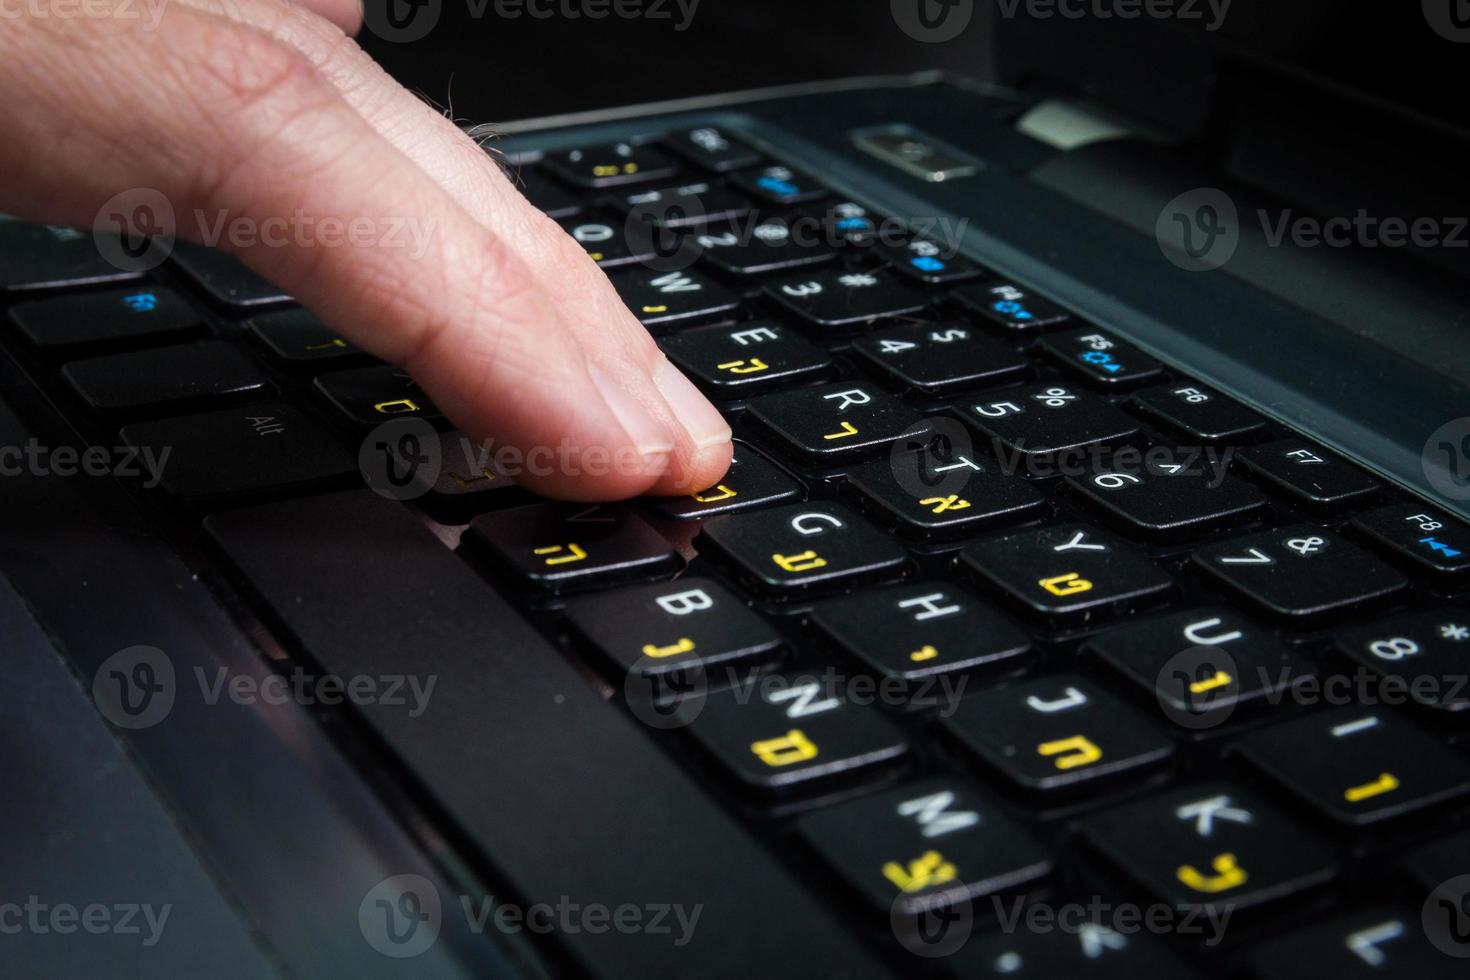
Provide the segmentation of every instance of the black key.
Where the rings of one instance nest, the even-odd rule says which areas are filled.
[[[1314,444],[1298,439],[1286,439],[1241,449],[1236,457],[1249,471],[1274,488],[1305,504],[1318,507],[1335,507],[1357,502],[1378,493],[1383,485],[1356,465]]]
[[[514,473],[496,457],[492,443],[477,443],[461,431],[441,432],[425,431],[421,423],[404,421],[401,431],[385,430],[378,433],[380,440],[368,450],[379,454],[371,474],[385,482],[371,485],[396,499],[414,500],[436,519],[449,523],[462,523],[479,514],[508,505],[527,503],[530,497],[515,484]],[[391,455],[393,469],[389,469],[385,453]]]
[[[1408,854],[1403,861],[1404,868],[1414,882],[1426,891],[1434,891],[1448,878],[1470,873],[1470,831],[1465,831],[1416,849]]]
[[[15,293],[140,279],[141,272],[117,267],[99,252],[92,233],[75,229],[37,225],[10,219],[0,219],[0,293]]]
[[[1066,478],[1070,488],[1095,508],[1111,524],[1151,539],[1172,540],[1195,536],[1220,527],[1242,523],[1260,514],[1267,500],[1252,484],[1227,476],[1228,457],[1155,445],[1142,454],[1127,448],[1118,450],[1106,463],[1089,466],[1085,474]]]
[[[723,172],[757,166],[763,161],[760,153],[724,131],[714,127],[705,126],[672,134],[664,141],[675,152],[698,167],[718,172]]]
[[[961,281],[979,276],[983,271],[980,267],[959,254],[951,247],[945,247],[927,238],[914,238],[902,245],[881,247],[881,253],[901,275],[924,283],[941,284]]]
[[[629,883],[719,921],[748,921],[753,909],[780,908],[783,915],[756,919],[763,943],[751,944],[748,930],[694,929],[683,946],[673,946],[669,934],[577,931],[551,935],[578,963],[593,964],[602,975],[630,980],[697,973],[712,963],[737,963],[759,976],[882,975],[822,903],[665,754],[625,711],[605,698],[407,508],[362,490],[232,511],[209,518],[205,530],[295,647],[322,672],[341,677],[434,677],[439,682],[418,716],[382,698],[357,706],[365,723],[466,835],[471,852],[497,855],[497,865],[530,901],[557,902],[559,896],[612,907],[628,901]]]
[[[1197,550],[1192,554],[1192,564],[1243,598],[1275,616],[1306,621],[1341,612],[1353,606],[1375,602],[1404,588],[1408,583],[1402,575],[1373,556],[1332,533],[1310,525],[1299,525],[1233,539]]]
[[[176,407],[263,395],[272,390],[272,385],[252,362],[229,344],[216,340],[205,340],[183,345],[102,356],[71,362],[60,373],[79,398],[96,412],[123,413],[149,408]]]
[[[215,249],[184,242],[176,242],[170,260],[184,275],[198,286],[212,303],[224,308],[245,309],[290,301],[291,297],[250,270],[233,256]]]
[[[880,391],[873,384],[857,382],[832,384],[761,396],[750,402],[750,418],[774,435],[785,452],[814,463],[830,464],[880,452],[899,440],[919,438],[930,429],[929,423],[898,398]]]
[[[1182,909],[1208,909],[1229,913],[1286,899],[1330,881],[1336,875],[1333,850],[1291,820],[1241,788],[1217,782],[1176,791],[1088,817],[1086,838],[1119,869],[1162,903]]]
[[[190,502],[228,499],[340,483],[358,472],[357,463],[325,430],[293,407],[282,403],[253,403],[244,406],[178,418],[128,425],[121,430],[123,441],[156,454],[167,452],[159,483],[167,493]]]
[[[1425,733],[1387,711],[1354,705],[1258,730],[1241,739],[1236,748],[1246,761],[1279,787],[1328,818],[1343,824],[1364,825],[1401,816],[1470,792],[1470,763]]]
[[[610,268],[648,261],[655,256],[654,237],[646,234],[628,235],[627,221],[611,212],[603,210],[558,220],[561,227],[586,250],[588,254],[600,267]]]
[[[679,558],[666,540],[624,506],[577,504],[542,504],[505,510],[476,517],[470,524],[471,540],[488,551],[506,571],[528,584],[558,592],[665,574],[678,568]]]
[[[739,304],[739,297],[722,286],[695,270],[662,271],[645,269],[631,269],[613,274],[612,281],[624,303],[645,326],[667,326],[707,319],[732,310]]]
[[[739,218],[752,210],[752,202],[722,183],[695,182],[669,187],[631,190],[617,196],[614,203],[637,220],[644,220],[661,227],[677,228],[697,226]]]
[[[789,476],[744,443],[736,442],[730,469],[720,483],[701,492],[683,497],[652,498],[647,502],[664,517],[679,520],[697,520],[718,515],[740,512],[800,498],[802,488]]]
[[[541,169],[529,166],[517,166],[509,169],[508,175],[511,180],[534,207],[554,219],[570,217],[585,209],[585,202]]]
[[[1155,939],[1138,929],[1137,922],[1127,911],[1112,913],[1105,907],[1068,927],[1039,930],[1023,928],[972,936],[950,956],[957,975],[969,978],[998,977],[1046,980],[1060,976],[1080,980],[1136,980],[1140,977],[1168,977],[1172,980],[1185,980],[1197,976],[1174,960]],[[1208,922],[1197,923],[1196,933],[1209,937],[1215,935]]]
[[[868,509],[903,532],[930,539],[950,539],[976,533],[980,529],[1003,523],[1020,523],[1043,515],[1046,499],[1028,480],[1003,475],[996,462],[956,450],[944,451],[932,444],[915,453],[894,453],[849,472],[846,482]]]
[[[819,589],[832,589],[896,575],[906,563],[905,550],[846,508],[832,503],[809,503],[716,518],[704,525],[701,541],[735,564],[743,580],[763,593],[780,596],[798,594]]]
[[[442,417],[439,411],[407,373],[389,364],[327,374],[317,378],[314,383],[315,389],[338,409],[346,418],[361,425],[376,425],[391,419],[408,418],[438,419]]]
[[[141,288],[82,293],[20,303],[11,307],[8,315],[11,327],[31,345],[46,354],[70,354],[81,348],[107,348],[170,341],[202,327],[202,318],[175,291],[151,286]]]
[[[1072,315],[1047,299],[1011,283],[984,283],[965,287],[952,292],[951,296],[967,309],[982,316],[986,321],[1011,331],[1032,331],[1069,323],[1073,320]]]
[[[1012,890],[1051,873],[1051,856],[1029,833],[957,780],[932,778],[865,799],[826,809],[799,820],[798,832],[831,869],[874,908],[884,913],[897,906],[912,914]]]
[[[1041,342],[1040,347],[1063,367],[1088,380],[1107,386],[1129,385],[1150,379],[1162,373],[1163,365],[1129,345],[1097,330],[1085,328],[1046,336]]]
[[[693,245],[708,263],[729,275],[750,276],[826,263],[833,260],[836,254],[814,227],[782,217],[752,218],[747,220],[716,224],[692,236]]]
[[[614,591],[574,601],[567,606],[566,615],[572,625],[620,671],[648,676],[681,671],[696,665],[705,670],[772,659],[777,655],[783,643],[781,635],[730,592],[708,579],[682,578],[677,581]]]
[[[542,164],[558,176],[580,187],[601,188],[666,179],[677,174],[681,169],[678,162],[656,147],[620,142],[546,155]]]
[[[824,204],[806,211],[800,220],[803,228],[807,227],[805,219],[813,219],[824,236],[823,240],[837,246],[870,247],[878,242],[884,229],[883,220],[858,203],[849,199]]]
[[[1446,607],[1405,613],[1374,624],[1338,632],[1334,640],[1339,651],[1379,676],[1381,689],[1378,693],[1383,703],[1413,702],[1438,711],[1470,718],[1470,694],[1465,667],[1470,654],[1470,610]]]
[[[828,195],[829,191],[811,178],[781,165],[772,165],[760,169],[732,174],[731,181],[740,190],[759,201],[777,205],[788,206],[817,200]]]
[[[942,723],[946,731],[981,762],[1025,790],[1037,792],[1050,792],[1090,785],[1161,764],[1173,754],[1173,745],[1142,715],[1078,676],[1056,675],[963,698],[955,712]]]
[[[971,388],[997,385],[1025,374],[1030,368],[1030,361],[1013,349],[980,334],[977,329],[955,321],[887,329],[863,336],[854,342],[853,349],[867,361],[906,390],[928,395],[944,395]]]
[[[908,744],[901,731],[872,707],[854,703],[845,696],[842,684],[831,674],[778,674],[761,676],[730,690],[710,694],[689,729],[694,738],[730,776],[749,789],[768,793],[894,764],[908,753]]]
[[[1132,395],[1132,402],[1153,419],[1179,435],[1204,443],[1235,442],[1249,439],[1265,427],[1265,419],[1236,401],[1200,384],[1181,380],[1145,389]]]
[[[769,285],[765,289],[766,295],[807,323],[819,328],[852,327],[919,312],[929,304],[929,297],[894,278],[891,274],[881,270],[870,272],[833,270]]]
[[[334,364],[365,359],[365,354],[358,347],[321,322],[315,315],[303,310],[297,309],[255,316],[248,323],[248,329],[275,357],[289,367],[302,367],[327,362]]]
[[[1464,976],[1465,965],[1431,944],[1423,924],[1425,917],[1418,908],[1408,911],[1373,907],[1322,925],[1312,925],[1261,946],[1251,957],[1252,975],[1264,980],[1294,980],[1306,976],[1332,977],[1341,980],[1455,980]],[[1465,928],[1465,913],[1459,912],[1461,928]],[[1458,941],[1448,937],[1440,941],[1454,944]],[[1465,948],[1464,940],[1458,940],[1459,948]]]
[[[1013,666],[1032,649],[1029,637],[996,610],[967,591],[935,582],[917,582],[878,591],[868,591],[821,603],[813,611],[812,622],[863,668],[864,673],[886,682],[893,678],[924,699],[923,707],[936,704],[954,688],[940,692],[927,682],[942,675],[996,666]]]
[[[1022,457],[1028,466],[1036,467],[1036,475],[1048,475],[1056,456],[1093,447],[1110,446],[1136,437],[1140,431],[1138,424],[1098,397],[1063,385],[1052,383],[991,394],[957,406],[960,417],[976,425],[998,443],[995,453],[1003,459],[1009,455]]]
[[[976,542],[962,551],[961,562],[986,584],[999,590],[1028,612],[1051,618],[1084,621],[1104,613],[1125,611],[1161,597],[1172,589],[1172,578],[1140,549],[1089,525],[1071,524],[1017,532]]]
[[[833,361],[826,351],[808,342],[794,331],[766,320],[680,332],[661,341],[664,351],[707,393],[717,398],[733,399],[820,379],[832,373]]]
[[[1442,512],[1414,502],[1409,502],[1380,508],[1358,517],[1352,522],[1354,527],[1388,549],[1393,556],[1403,559],[1420,570],[1447,576],[1462,576],[1470,566],[1470,527]]]

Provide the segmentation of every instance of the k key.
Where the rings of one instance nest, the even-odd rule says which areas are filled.
[[[896,575],[906,563],[905,550],[846,508],[834,503],[792,504],[778,508],[716,518],[705,524],[701,541],[735,565],[742,578],[763,593],[787,597],[820,588],[828,589]]]

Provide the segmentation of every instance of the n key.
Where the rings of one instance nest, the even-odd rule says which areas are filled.
[[[673,571],[678,565],[677,555],[664,538],[624,507],[611,505],[543,504],[515,508],[477,517],[470,525],[470,540],[493,556],[504,569],[533,586],[559,591],[640,577],[650,577]]]

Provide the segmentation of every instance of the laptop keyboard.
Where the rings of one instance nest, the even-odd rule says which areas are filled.
[[[389,419],[417,418],[436,429],[441,467],[398,506],[449,527],[457,560],[495,586],[681,769],[846,925],[847,940],[899,973],[960,976],[1302,975],[1452,976],[1457,962],[1432,946],[1420,916],[1429,889],[1470,870],[1470,685],[1470,528],[1048,299],[849,199],[732,134],[706,127],[653,140],[564,151],[513,169],[525,192],[589,251],[674,362],[726,411],[737,438],[734,466],[721,484],[688,497],[596,506],[537,502],[475,453],[406,374],[370,358],[224,256],[181,245],[168,265],[142,278],[101,263],[88,236],[0,221],[0,276],[7,348],[89,442],[172,451],[157,488],[130,481],[143,506],[183,541],[203,533],[267,622],[284,624],[302,658],[335,670],[316,623],[273,582],[264,537],[310,534],[302,501],[332,490],[365,499],[357,458],[365,433]],[[960,910],[966,940],[947,957],[916,956],[918,926],[943,909]],[[1088,910],[1070,930],[1004,927],[1008,914],[1077,904]],[[376,527],[361,525],[355,551],[386,561],[414,550],[406,529],[391,554],[372,552]],[[1148,933],[1126,914],[1161,907],[1174,925]],[[1221,943],[1195,917],[1230,913]]]

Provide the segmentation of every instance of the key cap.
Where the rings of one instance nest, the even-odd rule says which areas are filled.
[[[817,200],[827,196],[830,192],[808,176],[781,165],[772,165],[756,170],[731,174],[730,180],[737,189],[761,202],[784,206],[795,205]]]
[[[565,615],[574,628],[622,673],[636,672],[646,677],[676,672],[696,666],[712,674],[715,669],[770,660],[777,656],[783,644],[782,636],[730,592],[711,580],[700,578],[682,578],[678,581],[623,589],[569,602]]]
[[[1007,932],[973,935],[950,956],[957,976],[970,977],[1046,978],[1065,977],[1081,980],[1136,980],[1140,977],[1167,977],[1185,980],[1198,976],[1175,961],[1152,936],[1138,930],[1136,920],[1118,922],[1118,914],[1109,915],[1105,910],[1100,916],[1081,919],[1074,927],[1034,931],[1023,927]],[[1208,939],[1215,934],[1207,922],[1197,926]]]
[[[1173,746],[1146,718],[1082,678],[1071,675],[1058,675],[979,693],[963,699],[954,713],[940,724],[971,756],[1025,790],[1044,793],[1083,787],[1162,764],[1173,754]]]
[[[951,297],[969,311],[980,315],[987,322],[1010,331],[1028,332],[1071,323],[1072,315],[1050,301],[1012,283],[1001,282],[966,286],[951,293]]]
[[[462,432],[425,432],[422,426],[407,421],[401,431],[383,430],[378,441],[369,448],[380,454],[369,472],[387,482],[387,490],[394,499],[412,500],[442,523],[464,523],[477,515],[501,507],[528,503],[532,498],[515,484],[514,473],[496,457],[493,444],[476,442]],[[381,493],[386,487],[376,482],[371,485]],[[390,455],[394,467],[389,470],[385,453]]]
[[[743,581],[760,592],[776,596],[789,596],[820,589],[829,590],[898,574],[907,560],[903,549],[841,505],[815,502],[716,518],[703,525],[701,542],[735,565]]]
[[[930,445],[915,453],[894,453],[850,471],[846,485],[866,508],[903,533],[934,540],[947,540],[973,534],[981,529],[1003,523],[1019,523],[1044,515],[1046,498],[1025,479],[1002,475],[999,465],[972,452],[949,451]]]
[[[955,250],[925,238],[916,237],[899,246],[880,246],[880,252],[898,273],[907,278],[930,284],[944,284],[962,281],[980,276],[983,270]]]
[[[956,320],[887,329],[863,336],[854,342],[853,349],[870,364],[908,392],[934,396],[951,394],[965,389],[998,385],[1026,374],[1031,369],[1029,360],[1014,350],[980,334],[978,330]]]
[[[1336,873],[1333,851],[1326,844],[1252,794],[1227,783],[1213,782],[1178,790],[1088,817],[1085,835],[1090,844],[1155,899],[1180,909],[1207,909],[1224,915],[1290,898],[1330,881]]]
[[[725,131],[715,127],[704,126],[673,133],[664,141],[674,152],[695,165],[704,169],[720,172],[754,167],[762,162],[761,154]]]
[[[585,204],[578,196],[556,181],[556,179],[539,167],[519,165],[508,168],[508,177],[534,207],[554,219],[570,217],[579,213],[585,209]]]
[[[814,219],[823,236],[823,240],[837,246],[856,248],[866,248],[876,245],[885,227],[885,221],[857,202],[845,199],[832,202],[827,202],[804,211],[802,217]]]
[[[1191,557],[1191,564],[1219,584],[1272,615],[1301,621],[1310,621],[1384,599],[1408,585],[1403,576],[1368,553],[1332,533],[1311,525],[1298,525],[1233,539],[1196,550]]]
[[[629,235],[626,221],[609,211],[597,210],[573,217],[560,219],[557,223],[585,249],[589,256],[602,268],[611,268],[647,262],[655,256],[655,236],[645,234]]]
[[[872,384],[843,382],[760,396],[750,402],[750,419],[774,435],[785,452],[814,463],[827,465],[864,456],[874,455],[898,441],[920,439],[931,425],[901,400],[876,389]]]
[[[1111,387],[1135,384],[1155,377],[1163,372],[1163,365],[1151,357],[1103,332],[1088,328],[1047,335],[1040,343],[1040,348],[1061,366],[1088,381]]]
[[[1099,398],[1055,382],[1003,392],[995,392],[977,397],[956,407],[959,417],[976,425],[995,442],[996,455],[1002,459],[1019,456],[1038,475],[1049,475],[1056,456],[1093,447],[1111,446],[1137,437],[1140,431],[1136,423]]]
[[[804,787],[896,763],[908,753],[908,744],[901,731],[871,706],[855,704],[846,697],[839,677],[829,674],[767,674],[734,689],[711,693],[688,730],[695,740],[728,775],[748,790],[767,793]]]
[[[1460,608],[1443,607],[1401,614],[1373,624],[1339,632],[1334,639],[1338,651],[1380,677],[1381,689],[1378,693],[1384,703],[1414,702],[1436,711],[1467,717],[1464,713],[1470,710],[1470,692],[1464,667],[1470,655],[1470,611]]]
[[[470,541],[484,549],[502,568],[526,584],[556,592],[666,574],[678,568],[679,558],[665,539],[624,506],[572,504],[540,504],[481,515],[470,522]]]
[[[894,679],[925,698],[921,708],[949,702],[929,681],[942,675],[998,666],[1015,666],[1031,649],[1031,640],[1002,614],[966,590],[928,580],[876,591],[863,592],[817,604],[811,622],[869,674],[885,682]]]
[[[95,412],[125,413],[154,408],[174,408],[268,394],[272,389],[271,383],[260,373],[255,364],[226,343],[216,340],[204,340],[182,345],[95,357],[71,362],[62,369],[61,376],[84,403]]]
[[[1249,471],[1275,489],[1304,504],[1325,508],[1342,506],[1360,501],[1379,492],[1383,485],[1360,468],[1314,444],[1298,439],[1285,439],[1259,446],[1246,447],[1238,452],[1237,458]]]
[[[967,546],[961,553],[961,563],[981,581],[1005,595],[1012,602],[1034,615],[1082,623],[1102,614],[1127,611],[1161,598],[1173,588],[1170,576],[1138,548],[1089,525],[1069,524],[1039,528],[985,539]]]
[[[624,303],[645,326],[672,326],[714,317],[732,310],[739,304],[739,297],[722,286],[695,270],[661,271],[638,268],[613,274],[612,281]]]
[[[1377,509],[1354,519],[1351,525],[1387,550],[1391,556],[1399,558],[1418,570],[1432,573],[1436,575],[1461,577],[1470,566],[1470,527],[1438,510],[1410,501]]]
[[[1238,742],[1235,749],[1254,769],[1309,807],[1336,822],[1361,826],[1399,817],[1470,792],[1470,763],[1409,723],[1381,709],[1352,705],[1251,732]]]
[[[614,197],[613,202],[618,208],[638,220],[648,221],[660,227],[677,228],[693,227],[740,218],[750,213],[752,206],[750,201],[724,184],[703,181],[659,188],[631,190]]]
[[[365,352],[329,328],[312,314],[304,310],[295,309],[253,317],[248,323],[248,330],[275,358],[289,368],[305,368],[319,365],[334,366],[366,359]]]
[[[733,399],[818,380],[832,373],[833,361],[828,353],[806,341],[794,331],[770,321],[754,321],[732,325],[682,331],[661,341],[665,353],[689,375],[707,393],[716,398]]]
[[[1448,878],[1470,872],[1470,830],[1438,840],[1426,846],[1416,848],[1404,858],[1403,867],[1416,884],[1426,892],[1434,891]]]
[[[1335,977],[1344,980],[1452,980],[1463,975],[1464,965],[1434,948],[1426,937],[1419,910],[1405,911],[1379,907],[1357,912],[1321,925],[1313,925],[1261,946],[1250,959],[1253,975],[1265,980],[1293,980],[1305,976]]]
[[[1085,475],[1066,478],[1068,487],[1097,511],[1109,523],[1151,540],[1176,540],[1196,536],[1216,528],[1243,523],[1260,515],[1267,500],[1254,486],[1227,475],[1228,457],[1153,445],[1144,455],[1130,449],[1120,449],[1105,463],[1089,466]]]
[[[798,830],[807,845],[851,888],[873,908],[886,914],[895,907],[914,915],[988,895],[1010,891],[1050,874],[1052,858],[1032,835],[962,783],[952,779],[929,779],[861,800],[824,809],[799,820]]]
[[[201,290],[210,302],[219,307],[240,310],[290,301],[291,297],[249,269],[233,256],[215,249],[180,241],[176,242],[170,257],[172,264]]]
[[[163,461],[160,484],[168,494],[191,503],[232,499],[267,493],[295,491],[343,482],[358,473],[357,463],[326,431],[290,405],[268,401],[185,417],[128,425],[121,430],[122,439],[129,445],[142,447]]]
[[[120,268],[110,262],[99,252],[92,233],[75,229],[36,225],[16,220],[0,220],[0,292],[13,294],[68,287],[134,280],[141,277],[141,273]]]
[[[767,285],[765,295],[794,314],[803,322],[818,328],[852,327],[919,312],[929,304],[929,297],[902,283],[883,270],[871,272],[845,272],[836,270],[817,273]]]
[[[1265,419],[1239,403],[1203,385],[1182,379],[1142,390],[1132,395],[1132,403],[1154,420],[1181,436],[1204,443],[1230,442],[1235,443],[1251,439],[1264,428]]]
[[[837,255],[823,240],[816,228],[781,217],[752,218],[716,224],[692,235],[692,240],[703,260],[728,275],[745,277],[827,263]]]
[[[688,496],[651,498],[647,502],[663,517],[676,520],[697,520],[718,515],[741,512],[799,498],[801,494],[800,484],[743,442],[735,442],[731,467],[720,483],[713,487]]]
[[[406,372],[389,365],[384,365],[330,373],[319,377],[314,382],[314,389],[349,420],[360,425],[373,426],[395,418],[419,418],[434,420],[442,418],[441,413]]]
[[[462,831],[470,853],[496,855],[497,868],[527,901],[596,903],[611,908],[629,901],[629,881],[666,903],[702,908],[706,921],[748,922],[753,909],[780,908],[783,914],[753,924],[764,942],[752,945],[747,929],[693,929],[684,946],[673,946],[668,934],[557,931],[551,938],[584,969],[624,980],[697,973],[711,963],[731,962],[769,978],[821,975],[834,970],[846,978],[883,975],[825,907],[669,758],[620,706],[608,702],[498,594],[402,505],[361,491],[233,510],[207,519],[206,533],[284,636],[322,672],[344,677],[402,675],[439,681],[420,715],[379,700],[354,707],[377,737]]]
[[[12,329],[44,355],[72,355],[80,349],[102,349],[170,342],[202,328],[202,319],[176,292],[158,287],[145,286],[138,288],[81,293],[19,303],[10,308],[8,318]]]
[[[579,187],[602,188],[660,180],[675,176],[681,169],[677,161],[655,146],[618,142],[546,155],[542,162],[545,167],[559,177]]]

